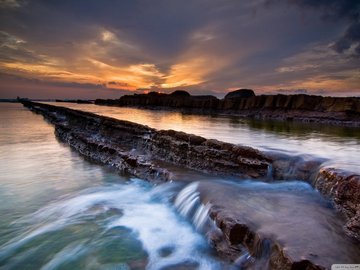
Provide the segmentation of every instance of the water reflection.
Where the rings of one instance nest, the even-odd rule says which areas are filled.
[[[202,235],[196,232],[188,221],[180,218],[167,199],[173,192],[164,187],[159,194],[153,186],[141,180],[131,180],[127,177],[118,175],[107,169],[84,160],[79,154],[57,141],[54,135],[54,127],[43,120],[42,116],[34,114],[19,104],[0,104],[0,269],[154,269],[191,266],[203,269],[222,269],[222,265],[211,253],[210,247]]]
[[[53,133],[53,127],[45,122],[40,115],[33,114],[19,104],[0,104],[0,258],[0,268],[9,269],[142,269],[181,268],[223,269],[224,265],[214,258],[204,237],[194,230],[209,226],[207,217],[208,207],[221,202],[226,209],[237,212],[236,216],[255,226],[262,234],[276,237],[288,250],[292,256],[309,256],[309,249],[315,249],[319,257],[330,263],[336,258],[340,261],[351,261],[359,255],[358,249],[348,241],[341,228],[344,220],[334,210],[331,205],[306,183],[298,182],[270,184],[246,181],[235,183],[228,181],[202,181],[184,192],[179,192],[182,188],[181,184],[172,183],[155,187],[138,179],[131,180],[83,160],[79,155],[57,141]],[[334,159],[336,152],[354,155],[343,163],[349,166],[351,158],[358,163],[359,140],[357,135],[353,136],[328,134],[324,131],[311,132],[310,129],[300,128],[292,135],[292,127],[277,128],[272,125],[266,128],[252,126],[249,122],[225,117],[182,115],[178,113],[70,104],[75,108],[84,107],[102,114],[150,125],[157,128],[171,128],[218,139],[247,144],[260,144],[285,151],[294,147],[299,154],[312,147],[315,155],[327,155],[331,149]],[[200,204],[200,196],[197,192],[198,186],[202,191],[204,204]],[[200,178],[183,172],[182,176],[196,180]],[[172,201],[185,218],[178,215]],[[307,143],[313,141],[313,146]]]
[[[158,129],[171,129],[199,135],[208,138],[216,139],[227,142],[251,146],[264,151],[274,151],[287,153],[293,155],[311,155],[315,158],[327,159],[330,163],[340,163],[344,164],[355,171],[360,172],[360,129],[356,128],[305,123],[291,122],[265,121],[226,116],[184,114],[172,111],[143,110],[143,109],[102,106],[87,104],[61,103],[50,103],[52,104],[91,112],[111,117],[135,122],[149,126]]]

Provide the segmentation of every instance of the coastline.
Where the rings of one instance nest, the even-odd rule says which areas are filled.
[[[320,168],[321,163],[311,162],[302,162],[295,157],[285,156],[268,156],[255,149],[243,147],[204,138],[186,133],[173,131],[160,131],[141,125],[84,112],[40,103],[24,102],[23,104],[34,112],[39,113],[55,125],[55,132],[58,138],[67,143],[82,155],[100,163],[114,167],[117,171],[134,175],[152,181],[166,181],[173,180],[171,172],[165,167],[159,166],[156,159],[208,173],[223,175],[234,176],[240,179],[263,179],[269,176],[269,181],[279,180],[302,179],[316,188],[326,197],[331,198],[339,210],[345,214],[347,222],[345,230],[349,236],[359,240],[359,198],[360,176],[342,170],[338,168]],[[251,239],[258,237],[257,243],[263,243],[262,237],[246,224],[240,222],[230,213],[211,208],[210,213],[211,217],[218,226],[222,233],[221,237],[210,235],[219,253],[230,261],[235,259],[240,253],[235,247],[239,242],[246,246],[249,251],[255,252],[257,244],[247,242]],[[278,264],[278,269],[288,268],[297,263],[287,256],[280,244],[275,241],[272,245],[274,265]],[[295,166],[293,171],[289,175],[289,166]],[[316,269],[323,269],[313,264],[309,262]],[[242,235],[240,238],[236,236],[236,242],[233,235]],[[268,175],[271,167],[271,176]]]
[[[96,105],[127,107],[133,107],[158,110],[170,110],[193,114],[210,115],[214,114],[259,119],[268,119],[282,121],[295,121],[309,123],[316,123],[345,126],[354,127],[360,127],[360,98],[356,97],[327,97],[307,95],[302,94],[296,95],[275,95],[245,96],[237,91],[244,91],[238,90],[228,94],[236,93],[239,95],[232,95],[223,99],[219,99],[213,96],[193,96],[184,91],[176,91],[171,94],[165,94],[153,92],[146,94],[125,95],[118,99],[109,100],[99,99],[95,100]]]

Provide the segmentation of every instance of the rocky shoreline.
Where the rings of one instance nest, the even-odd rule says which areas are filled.
[[[246,89],[241,89],[228,93],[222,100],[210,95],[202,96],[193,96],[186,92],[181,90],[168,94],[153,92],[146,94],[125,95],[118,99],[108,100],[98,99],[94,101],[96,105],[141,107],[139,108],[175,110],[189,113],[204,114],[217,114],[234,115],[247,118],[266,119],[271,119],[283,121],[296,121],[337,125],[360,127],[360,98],[356,97],[326,97],[302,94],[294,95],[262,95],[256,96],[252,90]]]
[[[160,131],[138,124],[89,113],[51,105],[26,101],[22,103],[31,110],[42,115],[55,126],[55,132],[58,138],[69,145],[84,156],[102,164],[114,167],[118,172],[130,174],[151,181],[166,181],[173,180],[173,174],[164,166],[159,165],[158,161],[167,162],[208,173],[236,177],[240,179],[261,179],[276,180],[301,179],[310,183],[325,196],[331,199],[339,210],[345,214],[347,221],[345,228],[347,234],[356,240],[360,241],[360,176],[352,173],[333,168],[321,168],[320,162],[302,160],[298,157],[271,155],[263,153],[255,149],[207,139],[197,136],[171,130]],[[216,248],[223,257],[233,262],[239,255],[239,244],[246,247],[249,251],[256,255],[257,246],[265,240],[247,225],[222,209],[211,208],[210,215],[220,229],[221,235],[209,235]],[[272,242],[270,246],[270,263],[272,269],[324,269],[324,267],[308,260],[292,260],[278,242]]]

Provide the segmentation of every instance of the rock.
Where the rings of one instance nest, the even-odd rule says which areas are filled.
[[[330,223],[331,228],[323,224],[322,218],[316,213],[311,214],[301,210],[302,206],[293,202],[298,201],[295,197],[302,197],[294,191],[274,196],[274,207],[270,207],[271,203],[268,199],[273,196],[269,190],[262,192],[256,189],[247,189],[247,185],[229,184],[210,181],[200,181],[196,190],[199,194],[203,205],[211,205],[209,216],[215,223],[220,232],[215,229],[208,235],[214,247],[221,256],[231,261],[241,265],[250,263],[250,269],[330,269],[331,265],[338,261],[346,261],[350,263],[355,263],[360,250],[355,242],[351,239],[347,238],[345,232],[341,230],[340,222],[335,226]],[[331,209],[326,206],[321,206],[323,215],[331,218],[333,214]],[[339,235],[334,235],[335,230]],[[288,215],[283,214],[288,211]]]
[[[187,92],[183,90],[177,90],[173,92],[170,94],[170,96],[175,97],[190,97],[190,94]]]
[[[320,169],[317,176],[314,181],[313,185],[323,194],[333,200],[338,208],[340,210],[347,216],[347,222],[345,227],[348,234],[360,241],[360,175],[338,169],[325,167]]]
[[[144,107],[154,109],[158,108],[165,109],[173,109],[195,113],[213,113],[228,114],[243,117],[251,117],[261,119],[273,119],[285,121],[296,121],[322,123],[360,127],[360,98],[356,97],[324,97],[320,96],[299,94],[300,95],[265,95],[255,96],[253,90],[249,89],[240,89],[227,94],[224,99],[220,100],[213,96],[194,96],[183,90],[178,90],[170,94],[151,92],[147,94],[142,94],[126,95],[114,100],[103,100],[99,99],[95,100],[95,104],[99,105]]]
[[[172,130],[157,130],[135,123],[110,118],[89,113],[46,104],[27,102],[26,106],[43,115],[55,125],[55,132],[58,137],[83,155],[97,162],[110,165],[119,171],[132,174],[139,177],[153,181],[160,180],[168,180],[171,174],[166,169],[155,166],[154,160],[162,160],[205,172],[223,175],[231,175],[246,178],[257,178],[266,176],[271,159],[257,150],[247,147],[237,146],[215,140],[208,140],[202,137]],[[136,154],[131,153],[131,149],[136,149]]]
[[[255,96],[255,94],[253,90],[249,89],[240,89],[238,90],[232,91],[226,94],[224,98],[224,99],[239,98],[247,98]]]
[[[265,178],[271,166],[274,171],[273,175],[274,179],[286,179],[287,171],[296,168],[292,172],[308,181],[313,180],[312,183],[320,192],[334,201],[339,209],[344,212],[347,219],[345,229],[349,236],[360,241],[360,176],[336,169],[330,168],[321,168],[315,178],[311,177],[319,163],[282,156],[270,157],[253,148],[226,143],[172,130],[158,131],[149,127],[126,121],[118,120],[94,114],[46,104],[24,101],[23,104],[34,112],[39,113],[55,125],[55,133],[57,137],[68,144],[81,154],[90,159],[99,163],[111,166],[120,172],[133,175],[151,181],[166,181],[171,179],[172,175],[166,168],[156,165],[155,159],[170,162],[190,168],[215,174],[230,175],[245,179],[252,178]],[[257,232],[255,227],[240,213],[235,214],[228,209],[234,208],[236,212],[240,204],[235,204],[231,198],[237,198],[240,193],[232,186],[220,194],[214,193],[216,189],[211,187],[211,183],[207,183],[206,188],[210,192],[205,199],[211,201],[210,217],[216,222],[218,230],[212,232],[208,235],[219,254],[230,261],[236,261],[240,264],[239,254],[247,250],[254,257],[263,257],[266,250],[271,269],[324,269],[309,259],[312,255],[308,253],[303,257],[292,255],[275,240],[269,239]],[[220,195],[217,205],[210,199]],[[320,259],[314,257],[315,262]],[[191,263],[185,267],[192,267]]]

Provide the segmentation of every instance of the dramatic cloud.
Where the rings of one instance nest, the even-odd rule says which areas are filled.
[[[302,8],[312,9],[320,11],[324,20],[336,22],[346,20],[348,25],[345,31],[335,42],[332,47],[335,51],[339,53],[343,53],[347,51],[352,49],[353,56],[358,57],[360,56],[360,1],[352,0],[319,0],[315,1],[309,0],[288,0],[289,3],[297,5]],[[269,0],[268,3],[279,2],[279,0]]]
[[[140,0],[112,1],[110,5],[98,0],[76,1],[56,1],[40,0],[36,1],[2,0],[0,4],[0,72],[12,77],[1,76],[0,97],[10,97],[18,95],[23,84],[29,97],[39,97],[39,88],[48,86],[48,92],[42,91],[45,97],[58,97],[63,87],[63,97],[84,97],[96,92],[101,97],[121,95],[127,91],[145,91],[154,90],[168,92],[177,89],[185,89],[195,94],[213,94],[222,97],[226,91],[242,87],[253,88],[259,93],[275,93],[284,90],[296,93],[300,89],[306,89],[309,94],[314,93],[345,95],[359,95],[359,1],[262,0],[252,1],[220,0],[195,0],[190,2],[159,0],[150,1]]]

